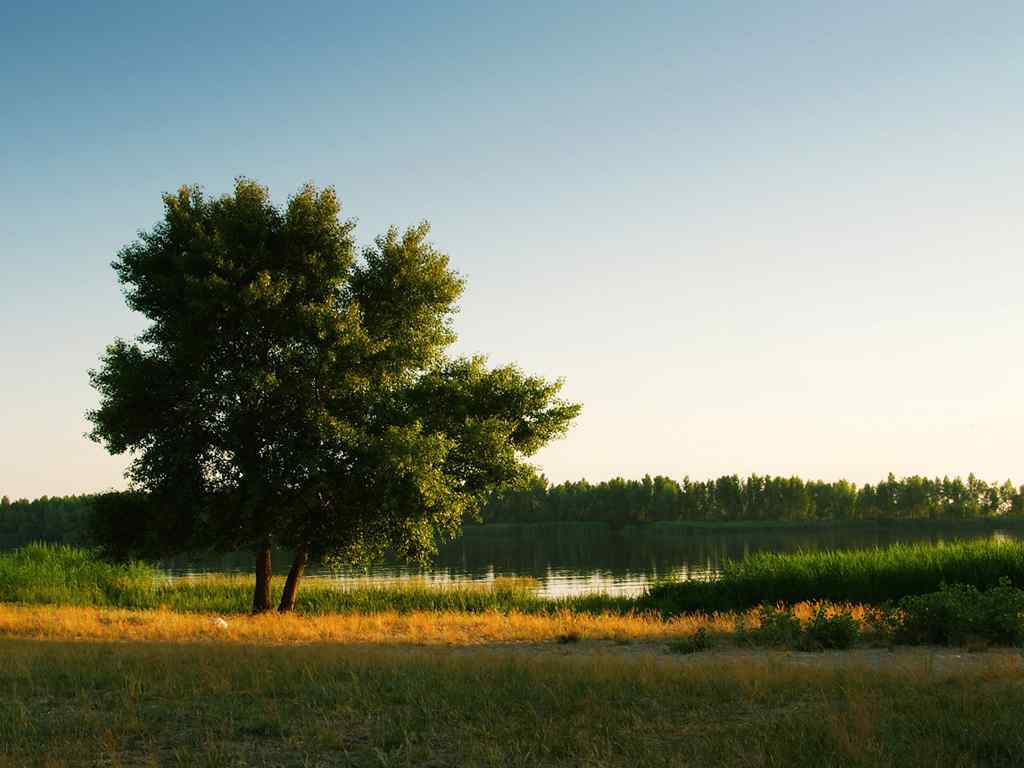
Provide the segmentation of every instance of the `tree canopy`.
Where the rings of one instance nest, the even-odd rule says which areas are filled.
[[[437,537],[456,535],[464,518],[477,514],[491,492],[531,476],[527,458],[550,440],[564,433],[581,407],[558,398],[561,383],[527,375],[514,365],[489,369],[483,357],[452,358],[447,351],[455,339],[452,320],[464,282],[429,240],[427,223],[401,231],[393,227],[358,253],[351,221],[342,220],[335,190],[306,185],[281,208],[274,205],[265,186],[239,178],[232,194],[210,199],[194,185],[164,196],[164,218],[121,251],[113,264],[129,306],[152,321],[137,340],[115,340],[90,376],[101,402],[88,416],[93,425],[91,437],[114,453],[131,453],[129,481],[147,500],[145,505],[125,505],[123,514],[143,514],[171,549],[253,547],[258,551],[255,611],[269,608],[269,547],[280,544],[297,552],[280,608],[289,609],[307,557],[336,558],[353,564],[374,561],[390,550],[406,560],[425,561],[436,551]]]

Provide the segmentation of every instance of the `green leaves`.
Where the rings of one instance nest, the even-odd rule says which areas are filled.
[[[441,360],[443,349],[456,339],[450,323],[456,310],[454,303],[462,293],[464,282],[454,271],[448,270],[448,257],[435,249],[426,241],[430,225],[424,223],[401,234],[394,227],[363,252],[363,262],[354,268],[350,283],[351,298],[360,306],[367,334],[379,344],[371,363],[378,368],[384,385],[407,384],[418,371]]]
[[[455,535],[464,516],[474,514],[491,491],[532,474],[524,459],[567,429],[580,407],[557,398],[561,384],[526,375],[513,365],[489,370],[482,357],[449,361],[444,351],[456,339],[451,323],[464,282],[429,240],[427,223],[402,231],[392,228],[356,257],[352,222],[342,221],[335,190],[307,184],[281,209],[272,204],[267,188],[240,177],[232,194],[211,200],[195,186],[164,196],[164,219],[120,252],[114,265],[129,305],[152,321],[138,342],[114,342],[91,377],[101,403],[90,415],[93,439],[135,458],[129,474],[137,488],[159,500],[162,514],[179,507],[192,535],[185,545],[244,546],[273,539],[285,545],[307,544],[313,553],[368,562],[390,549],[414,561],[433,554],[438,536]]]

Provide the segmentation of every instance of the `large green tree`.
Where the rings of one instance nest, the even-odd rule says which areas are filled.
[[[272,204],[267,189],[250,180],[238,179],[233,194],[211,199],[195,186],[164,196],[164,219],[120,252],[113,264],[129,306],[152,321],[136,341],[115,340],[90,376],[101,401],[89,415],[93,438],[114,453],[131,453],[129,481],[147,502],[116,506],[113,514],[144,515],[146,520],[124,521],[129,528],[155,530],[168,549],[252,547],[257,553],[254,611],[270,609],[271,546],[284,546],[296,552],[278,609],[290,610],[308,558],[367,564],[390,552],[411,561],[428,561],[439,539],[456,535],[464,518],[476,514],[490,493],[526,478],[533,471],[525,459],[566,429],[580,408],[558,398],[560,383],[525,375],[514,365],[490,369],[481,357],[451,359],[445,352],[455,339],[451,321],[464,283],[427,239],[428,225],[389,231],[357,254],[351,221],[342,220],[334,189],[305,186],[282,208]]]

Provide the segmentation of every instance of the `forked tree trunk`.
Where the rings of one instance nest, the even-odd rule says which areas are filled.
[[[256,579],[252,609],[253,615],[272,610],[271,601],[271,547],[269,541],[264,543],[257,553],[255,573]]]
[[[278,609],[279,613],[289,612],[294,609],[298,586],[303,574],[308,557],[308,545],[304,543],[296,549],[295,556],[286,581]]]

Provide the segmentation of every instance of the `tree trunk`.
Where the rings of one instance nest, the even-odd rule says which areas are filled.
[[[270,542],[266,541],[256,555],[256,579],[252,609],[253,615],[272,610],[271,599],[271,549]]]
[[[296,550],[294,560],[286,580],[278,611],[282,613],[292,611],[294,608],[299,582],[303,574],[308,557],[308,544],[302,543]]]

